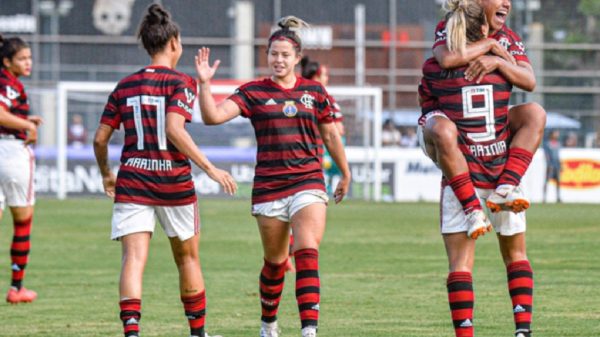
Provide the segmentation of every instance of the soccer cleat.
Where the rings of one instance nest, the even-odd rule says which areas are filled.
[[[466,235],[472,239],[476,239],[480,236],[484,235],[486,232],[490,232],[492,230],[492,226],[484,212],[481,210],[475,210],[466,215],[466,219],[469,227]]]
[[[525,329],[518,329],[515,334],[515,337],[531,337],[531,330]]]
[[[262,322],[261,321],[260,337],[279,337],[279,331],[277,321],[275,321],[270,323]]]
[[[520,187],[511,185],[499,185],[487,200],[486,204],[490,211],[494,213],[501,211],[510,211],[517,213],[524,211],[530,207],[530,202],[524,195]]]
[[[308,326],[304,328],[302,328],[301,333],[302,337],[317,337],[317,328],[312,326]]]
[[[18,290],[12,286],[8,292],[6,297],[6,301],[12,304],[16,304],[26,302],[30,302],[34,301],[37,297],[37,293],[35,291],[27,289],[24,287]]]

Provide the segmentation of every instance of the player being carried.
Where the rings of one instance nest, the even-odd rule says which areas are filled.
[[[433,53],[441,68],[448,69],[467,65],[464,75],[466,79],[479,83],[485,74],[498,70],[511,84],[524,90],[531,91],[535,88],[535,77],[520,37],[506,26],[505,22],[511,10],[511,2],[507,0],[480,0],[489,26],[489,34],[487,38],[470,44],[460,51],[448,48],[447,41],[446,20],[442,20],[437,26]],[[528,167],[542,139],[545,125],[546,113],[538,103],[526,103],[510,107],[507,117],[510,143],[507,162],[497,181],[494,194],[487,199],[487,205],[493,213],[507,209],[519,213],[531,205],[519,186],[521,179]],[[467,235],[475,239],[490,229],[488,221],[477,198],[473,198],[474,188],[468,172],[467,162],[461,152],[461,144],[457,143],[457,128],[453,122],[442,116],[432,116],[426,120],[420,119],[422,141],[436,148],[437,155],[433,159],[440,168],[460,201],[464,212],[468,215],[471,225]],[[471,111],[465,111],[465,117],[490,116],[488,112],[477,107]],[[489,155],[498,149],[474,145],[475,155]]]
[[[434,58],[429,58],[423,66],[423,77],[419,90],[425,120],[434,116],[454,122],[458,130],[460,148],[468,163],[468,168],[477,190],[471,195],[471,200],[488,199],[494,195],[494,187],[510,159],[509,151],[508,104],[512,87],[507,78],[499,70],[485,75],[477,82],[466,79],[464,74],[468,67],[461,67],[449,70],[444,70]],[[440,202],[440,227],[447,254],[449,269],[447,282],[448,298],[456,337],[473,337],[473,314],[474,298],[472,272],[475,259],[475,241],[464,235],[472,226],[463,211],[460,200],[452,187],[444,185]],[[507,274],[509,292],[512,302],[516,337],[530,337],[533,302],[533,272],[527,257],[525,239],[526,225],[524,212],[500,211],[490,215],[490,219],[498,238],[500,250]],[[446,7],[449,13],[447,23],[450,49],[462,51],[467,43],[473,43],[486,37],[488,26],[483,11],[477,0],[447,0]],[[430,157],[435,158],[437,149],[429,143],[421,144]],[[486,113],[475,116],[468,114],[474,110]],[[479,147],[488,148],[490,153],[477,151]]]

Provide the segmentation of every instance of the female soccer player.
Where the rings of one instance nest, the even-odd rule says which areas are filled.
[[[490,198],[501,173],[510,160],[508,149],[511,134],[508,125],[508,103],[512,86],[506,77],[498,70],[482,77],[478,82],[466,79],[464,75],[468,66],[445,71],[433,57],[423,65],[423,77],[419,90],[424,118],[448,118],[457,125],[460,148],[469,165],[468,169],[477,189],[474,197]],[[449,263],[449,272],[447,282],[448,296],[456,337],[473,337],[473,315],[474,295],[472,283],[472,270],[474,262],[475,242],[464,235],[469,226],[459,200],[451,187],[445,184],[441,200],[441,229]],[[526,254],[525,234],[526,226],[524,212],[500,211],[489,216],[498,238],[501,254],[507,270],[508,286],[512,302],[517,337],[530,337],[533,296],[533,273]],[[452,49],[463,50],[466,40],[471,43],[483,39],[488,29],[483,9],[476,0],[446,0],[449,13],[447,24],[448,42]],[[474,108],[487,113],[476,116],[464,116]],[[435,157],[435,147],[427,146],[426,152]]]
[[[5,205],[8,205],[13,218],[14,234],[11,246],[12,280],[6,299],[9,303],[31,302],[36,299],[37,293],[22,286],[30,249],[30,237],[35,199],[33,181],[35,162],[34,154],[27,145],[36,143],[37,137],[37,127],[42,121],[40,117],[30,115],[28,99],[23,85],[18,77],[30,75],[32,66],[31,49],[23,40],[17,37],[5,39],[0,35],[0,155],[1,159],[0,164],[0,219]]]
[[[446,21],[441,21],[436,28],[436,37],[433,49],[434,56],[443,69],[448,69],[469,64],[464,77],[479,82],[485,74],[497,70],[501,72],[510,83],[527,91],[532,91],[535,87],[535,77],[520,37],[506,26],[505,22],[510,12],[511,0],[481,0],[481,5],[484,9],[490,32],[489,37],[471,44],[461,52],[449,49],[446,45],[448,35],[446,31]],[[546,118],[545,110],[538,103],[527,103],[511,107],[509,111],[509,126],[511,130],[511,142],[508,161],[497,184],[495,193],[487,200],[489,206],[493,213],[505,208],[519,213],[529,207],[529,201],[518,186],[533,157],[542,139]],[[467,165],[456,142],[457,127],[445,118],[431,118],[425,126],[438,152],[437,161],[461,202],[465,213],[480,212],[481,206],[478,201],[470,199],[474,192],[472,181],[468,178]],[[473,224],[473,229],[468,233],[473,233],[474,238],[485,232],[486,225],[482,220]],[[482,218],[480,214],[473,218]]]
[[[256,217],[263,245],[264,263],[260,276],[260,296],[262,311],[260,336],[265,337],[278,337],[278,329],[276,316],[281,296],[288,253],[288,242],[290,225],[295,238],[293,248],[296,266],[296,294],[300,317],[303,337],[313,337],[317,335],[320,295],[318,249],[325,229],[327,197],[320,158],[321,144],[325,144],[331,155],[342,171],[342,176],[334,192],[335,203],[340,203],[347,192],[350,180],[350,173],[341,140],[332,118],[326,90],[317,82],[296,77],[294,69],[301,59],[302,42],[294,30],[306,24],[296,17],[285,17],[279,21],[279,29],[269,37],[267,60],[271,73],[271,77],[241,85],[226,101],[216,105],[211,93],[210,82],[219,64],[218,59],[213,66],[209,65],[209,49],[203,48],[197,53],[196,64],[200,86],[200,103],[203,120],[208,124],[221,124],[241,115],[250,119],[255,131],[258,148],[252,199],[252,214]]]
[[[205,289],[198,254],[200,236],[196,194],[191,175],[190,159],[230,194],[235,193],[237,186],[229,174],[213,166],[199,150],[183,126],[191,120],[192,105],[197,93],[196,81],[189,76],[174,70],[182,54],[179,27],[172,20],[169,13],[157,3],[149,6],[146,14],[139,28],[138,37],[151,58],[151,64],[121,80],[108,99],[94,141],[95,154],[102,176],[106,194],[115,199],[112,221],[112,239],[121,240],[123,252],[120,286],[120,317],[123,323],[125,336],[139,336],[139,322],[141,315],[142,280],[156,215],[170,241],[173,255],[178,269],[181,299],[189,324],[192,337],[204,337],[205,307]],[[122,123],[125,130],[125,138],[118,175],[116,179],[110,169],[107,156],[107,145],[113,133]]]

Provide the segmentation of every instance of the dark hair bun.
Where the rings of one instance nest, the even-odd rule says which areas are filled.
[[[161,24],[161,25],[165,24],[169,22],[170,17],[169,13],[162,8],[159,4],[152,4],[148,9],[148,13],[146,17],[147,22],[152,25],[157,24]]]

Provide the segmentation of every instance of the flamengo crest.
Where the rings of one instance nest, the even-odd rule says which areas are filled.
[[[303,105],[308,109],[312,109],[315,98],[311,95],[307,93],[305,93],[301,98],[300,100]]]

